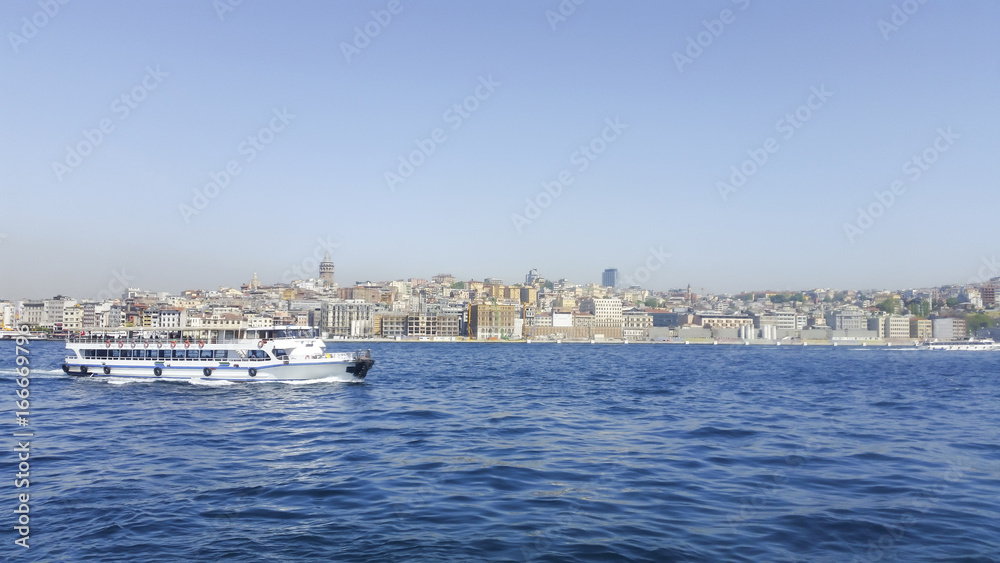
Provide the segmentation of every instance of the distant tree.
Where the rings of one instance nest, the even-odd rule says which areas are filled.
[[[799,293],[794,294],[789,297],[789,300],[795,302],[803,302],[807,299],[803,293],[799,292]]]
[[[834,302],[845,302],[847,297],[847,292],[845,291],[839,291],[841,292],[836,292],[833,299]]]
[[[458,281],[451,284],[451,289],[465,289],[466,285],[465,282]]]
[[[994,326],[994,319],[987,315],[980,313],[976,313],[965,316],[967,328],[970,333],[974,334],[984,328],[989,328]]]
[[[648,297],[644,302],[645,306],[649,308],[656,308],[659,304],[659,300],[653,297]]]
[[[770,299],[772,303],[783,303],[787,302],[790,298],[786,295],[782,294],[778,294],[777,295],[773,295]]]
[[[931,302],[925,299],[921,300],[914,299],[907,304],[907,307],[912,315],[920,317],[927,317],[931,311]]]
[[[554,288],[553,282],[546,280],[543,285],[543,287],[550,290]]]
[[[950,297],[946,299],[945,303],[949,308],[953,308],[958,305],[959,301],[958,298],[952,297]]]
[[[894,297],[885,300],[879,303],[876,307],[880,310],[886,313],[891,314],[898,314],[901,309],[901,305],[900,300]]]

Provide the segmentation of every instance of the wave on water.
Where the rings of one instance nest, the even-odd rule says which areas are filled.
[[[33,348],[30,395],[31,501],[31,560],[68,561],[427,561],[994,561],[1000,549],[1000,483],[990,471],[1000,459],[994,423],[1000,397],[999,354],[886,354],[903,348],[867,347],[859,357],[832,347],[590,346],[483,345],[373,343],[377,366],[364,381],[346,373],[302,381],[189,379],[66,376],[59,371],[64,352],[54,341]],[[14,423],[14,382],[4,375],[8,396],[7,425]],[[0,356],[1,374],[15,374],[11,354]]]
[[[219,379],[192,378],[186,382],[188,382],[193,385],[198,385],[212,387],[219,387],[233,385],[237,384],[237,382]]]
[[[278,383],[290,385],[308,385],[328,383],[363,383],[363,380],[359,380],[353,376],[347,376],[336,375],[325,378],[302,380],[288,380],[276,381],[273,383]],[[263,380],[261,381],[251,382],[253,383],[271,383]]]

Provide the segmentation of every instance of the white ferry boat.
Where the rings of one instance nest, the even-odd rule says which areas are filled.
[[[236,381],[284,381],[318,379],[341,375],[363,379],[374,363],[369,352],[328,353],[315,328],[304,326],[277,326],[271,328],[212,331],[137,328],[101,329],[70,334],[66,341],[67,356],[62,366],[64,373],[80,376],[106,376],[130,378],[193,379]]]
[[[967,351],[993,351],[1000,350],[1000,345],[991,339],[973,339],[966,340],[946,341],[929,342],[924,345],[927,349],[932,350]]]

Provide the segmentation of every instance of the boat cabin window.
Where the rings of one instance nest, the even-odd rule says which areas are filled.
[[[217,359],[227,359],[228,355],[227,354],[227,350],[214,350],[214,358]]]
[[[309,327],[303,327],[299,328],[295,328],[279,329],[274,331],[276,338],[289,338],[310,339],[316,337],[316,329]]]
[[[261,360],[268,359],[267,353],[263,350],[250,350],[247,356],[251,359],[259,359]]]

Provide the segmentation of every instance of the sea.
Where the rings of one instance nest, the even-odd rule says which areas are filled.
[[[555,343],[368,343],[376,362],[365,381],[332,379],[308,383],[212,383],[67,377],[61,371],[62,342],[29,342],[30,404],[17,406],[14,341],[0,342],[0,417],[6,435],[0,467],[0,558],[4,561],[659,561],[849,561],[1000,561],[1000,353],[926,351],[907,348]],[[18,458],[25,431],[31,434],[26,469]],[[352,351],[358,343],[329,343],[329,351]],[[27,426],[15,421],[25,405]]]

